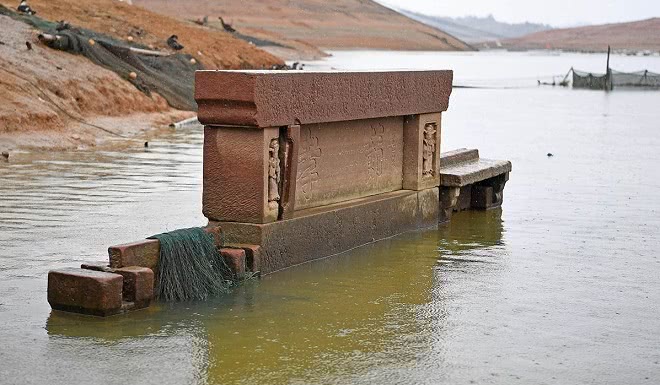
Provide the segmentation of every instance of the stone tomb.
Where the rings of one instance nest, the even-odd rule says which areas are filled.
[[[211,226],[218,226],[229,243],[261,246],[260,271],[267,273],[300,263],[334,254],[406,231],[437,224],[439,209],[441,113],[447,110],[452,87],[452,71],[348,72],[237,71],[199,71],[196,76],[196,98],[199,108],[199,121],[205,125],[203,195],[203,211]]]

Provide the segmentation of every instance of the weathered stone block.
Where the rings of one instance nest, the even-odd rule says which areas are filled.
[[[120,313],[122,305],[122,297],[123,277],[118,274],[73,268],[62,269],[50,271],[48,275],[48,301],[53,309],[97,316],[107,316]]]
[[[455,207],[457,207],[460,194],[462,188],[454,187],[440,187],[440,205],[439,222],[442,223],[446,222],[450,220]]]
[[[260,272],[261,268],[261,257],[262,249],[259,245],[255,245],[234,243],[230,243],[226,245],[229,248],[236,248],[245,250],[246,262],[246,269],[251,272],[255,273]]]
[[[511,162],[507,161],[492,160],[480,158],[477,150],[461,149],[441,154],[440,164],[441,170],[441,186],[445,186],[462,187],[489,179],[510,172],[512,168]]]
[[[493,200],[494,196],[493,187],[489,186],[484,186],[476,185],[472,187],[471,208],[484,210],[493,207],[494,203]]]
[[[224,258],[227,264],[230,268],[237,278],[241,279],[245,276],[246,268],[246,254],[243,249],[235,248],[224,248],[220,249],[220,255]]]
[[[355,120],[394,116],[402,116],[446,111],[452,89],[453,71],[398,71],[376,72],[250,71],[197,71],[196,76],[195,98],[198,105],[199,122],[206,125],[231,125],[265,127],[278,127],[296,124],[307,124]]]
[[[279,211],[278,198],[269,197],[271,156],[278,159],[280,155],[271,153],[271,142],[276,143],[279,147],[279,128],[260,129],[245,127],[208,127],[204,129],[203,200],[203,212],[206,217],[213,220],[261,223],[267,223],[277,220]]]
[[[439,186],[440,182],[440,177],[439,170],[440,166],[441,128],[441,117],[440,113],[408,116],[404,119],[404,147],[403,176],[403,188],[411,190],[421,190]]]
[[[340,253],[350,249],[411,230],[438,225],[439,192],[436,188],[429,191],[416,191],[403,190],[312,209],[299,211],[294,218],[267,224],[212,222],[211,225],[221,227],[228,243],[247,243],[261,246],[261,273],[268,274],[298,264]]]
[[[147,267],[153,269],[157,267],[160,254],[160,241],[153,239],[146,239],[141,241],[120,245],[112,246],[108,249],[110,261],[110,267],[115,268],[119,268],[129,266],[138,266]]]
[[[385,118],[305,125],[301,127],[297,169],[295,210],[299,210],[326,205],[402,189],[403,141],[403,117],[390,117]]]
[[[114,273],[119,274],[123,276],[123,300],[129,302],[134,302],[137,308],[143,308],[149,306],[154,297],[154,272],[150,268],[135,266],[130,266],[117,269],[114,270]]]

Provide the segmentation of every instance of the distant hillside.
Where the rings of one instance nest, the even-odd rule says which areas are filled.
[[[492,15],[483,18],[479,17],[471,16],[456,18],[425,15],[409,11],[398,9],[398,11],[409,17],[444,31],[468,43],[474,43],[520,37],[528,34],[553,29],[549,25],[529,23],[522,23],[512,24],[497,21]]]
[[[257,2],[247,2],[243,0],[227,0],[223,1],[199,0],[192,2],[185,0],[133,0],[133,4],[170,16],[191,20],[208,16],[211,27],[221,28],[217,17],[221,16],[235,28],[241,35],[247,35],[274,42],[268,50],[281,54],[285,48],[299,48],[299,42],[321,48],[339,49],[356,48],[407,50],[471,50],[471,47],[462,41],[446,33],[402,15],[371,0],[337,0],[333,1],[317,0],[265,0]]]
[[[609,44],[616,50],[644,51],[642,50],[660,51],[660,17],[640,21],[562,29],[540,32],[532,34],[519,38],[502,41],[504,47],[512,49],[557,49],[581,51],[594,51],[599,52],[606,51]]]

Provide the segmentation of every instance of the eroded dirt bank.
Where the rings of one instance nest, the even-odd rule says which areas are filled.
[[[0,152],[20,148],[38,148],[65,149],[98,144],[111,137],[130,136],[142,131],[194,115],[194,112],[173,110],[156,92],[147,96],[130,83],[113,72],[94,64],[85,57],[51,49],[38,42],[38,31],[22,22],[0,15],[0,139]],[[206,68],[261,68],[283,63],[280,59],[226,33],[205,28],[157,14],[114,0],[93,0],[82,2],[63,0],[55,2],[35,0],[29,4],[38,11],[38,16],[52,21],[65,20],[73,25],[94,30],[124,40],[131,36],[133,41],[157,50],[167,50],[166,38],[175,33],[185,47],[184,51],[199,59]],[[1,4],[13,9],[15,4],[2,0]]]

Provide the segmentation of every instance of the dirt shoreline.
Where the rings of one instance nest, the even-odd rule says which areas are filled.
[[[174,110],[160,95],[152,91],[149,96],[139,90],[125,78],[112,71],[95,64],[84,56],[52,49],[39,42],[37,35],[41,32],[24,22],[5,15],[0,15],[1,30],[0,37],[0,151],[31,150],[67,150],[97,146],[116,138],[125,137],[129,140],[151,130],[156,130],[175,121],[194,116],[196,112]],[[65,20],[75,27],[86,28],[131,44],[136,43],[156,50],[171,52],[165,41],[170,34],[177,34],[186,47],[183,52],[190,54],[208,69],[269,68],[274,65],[284,64],[282,60],[230,34],[150,12],[141,8],[114,0],[90,0],[83,2],[72,0],[31,0],[30,4],[42,19],[52,21]],[[16,3],[0,0],[0,4],[15,10]]]

